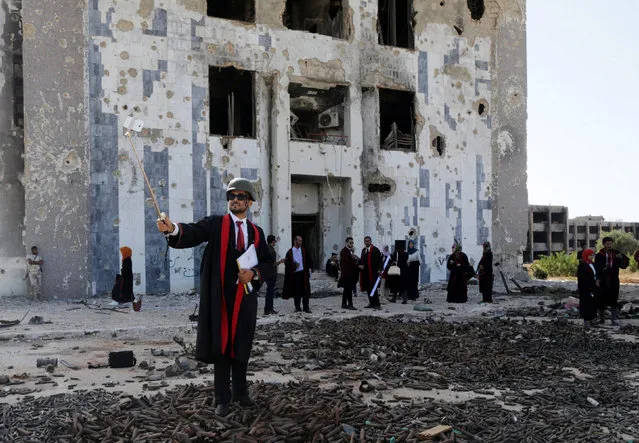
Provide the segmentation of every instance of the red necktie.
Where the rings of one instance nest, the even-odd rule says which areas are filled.
[[[237,231],[237,240],[236,242],[237,248],[240,252],[244,252],[245,248],[245,243],[242,228],[243,221],[236,221]]]

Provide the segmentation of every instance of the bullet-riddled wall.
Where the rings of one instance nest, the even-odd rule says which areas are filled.
[[[122,126],[128,115],[145,121],[144,131],[132,137],[162,207],[174,220],[187,222],[225,211],[224,187],[232,177],[243,176],[255,182],[260,199],[250,217],[280,239],[278,253],[283,256],[295,233],[304,232],[321,264],[352,235],[360,247],[366,234],[380,247],[413,233],[423,257],[422,282],[446,279],[445,259],[454,240],[461,241],[469,257],[479,258],[482,241],[491,240],[502,260],[515,266],[526,242],[526,153],[525,0],[464,0],[395,2],[407,6],[402,15],[387,11],[391,3],[315,0],[301,3],[276,0],[210,3],[205,0],[91,0],[68,17],[58,17],[55,1],[24,2],[25,48],[56,68],[72,85],[24,61],[32,86],[42,79],[58,86],[59,97],[28,90],[26,170],[48,175],[46,192],[34,185],[26,187],[26,238],[36,238],[46,250],[75,257],[55,274],[68,283],[50,280],[47,284],[68,295],[100,294],[110,289],[119,266],[119,246],[132,247],[136,292],[149,293],[183,291],[197,286],[202,249],[165,251],[165,241],[155,230],[156,215]],[[298,189],[314,189],[318,197],[313,214],[295,209]],[[242,9],[221,11],[218,5],[243,5]],[[210,16],[226,14],[243,22]],[[29,137],[40,136],[49,128],[46,141]],[[78,47],[80,37],[87,37],[86,47]]]

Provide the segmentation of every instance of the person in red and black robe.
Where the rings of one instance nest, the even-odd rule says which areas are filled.
[[[311,313],[309,305],[310,295],[310,276],[313,268],[313,264],[306,250],[302,245],[303,241],[301,236],[297,235],[294,240],[294,246],[286,252],[285,261],[285,277],[282,298],[287,300],[293,296],[296,312],[301,312],[303,307],[304,312]]]
[[[209,216],[195,223],[183,223],[175,224],[167,217],[157,220],[158,230],[166,234],[171,247],[179,249],[192,247],[208,242],[203,255],[200,282],[200,305],[195,358],[206,363],[214,363],[215,383],[216,413],[222,416],[228,415],[232,398],[243,406],[255,405],[248,395],[246,375],[256,324],[258,302],[257,293],[263,281],[271,277],[274,270],[264,231],[246,218],[255,196],[252,184],[248,180],[237,178],[231,181],[227,188],[227,197],[230,214],[222,216]],[[250,245],[254,245],[259,263],[252,268],[238,270],[237,259]],[[230,387],[232,373],[232,393]]]
[[[600,294],[598,307],[600,323],[605,323],[605,310],[608,305],[611,310],[611,324],[617,326],[618,324],[619,309],[618,302],[620,283],[619,278],[619,269],[627,267],[629,261],[627,257],[619,251],[613,249],[613,240],[610,236],[602,239],[603,248],[596,254],[594,264],[598,282],[599,280]]]
[[[453,244],[453,253],[448,259],[447,267],[450,272],[447,288],[447,302],[452,303],[467,303],[467,284],[469,276],[469,261],[467,255],[462,252],[462,246],[458,243]],[[471,275],[475,273],[472,271]]]
[[[372,244],[372,240],[370,236],[365,236],[364,241],[365,246],[361,253],[360,268],[362,271],[360,274],[360,289],[368,293],[369,303],[365,308],[381,309],[381,305],[378,291],[379,287],[372,293],[371,293],[380,273],[382,270],[384,257],[380,250]]]

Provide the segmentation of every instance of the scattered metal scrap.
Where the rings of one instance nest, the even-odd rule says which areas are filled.
[[[19,324],[25,319],[29,312],[28,310],[23,317],[19,320],[13,320],[9,321],[5,320],[0,320],[0,328],[5,328],[15,326]]]
[[[639,364],[638,344],[622,341],[611,344],[609,336],[601,331],[585,332],[567,322],[540,322],[497,320],[450,324],[398,317],[390,319],[359,317],[338,322],[328,320],[263,325],[257,330],[256,352],[249,369],[296,374],[304,381],[285,383],[253,383],[249,390],[258,407],[248,408],[233,404],[230,415],[224,418],[214,415],[214,387],[206,385],[188,385],[139,397],[98,390],[30,399],[0,409],[0,440],[17,441],[88,442],[108,441],[187,442],[193,441],[244,442],[418,442],[421,433],[439,425],[451,426],[456,441],[628,441],[639,437],[636,400],[639,388],[629,378]],[[266,352],[280,354],[279,366],[265,356]],[[449,401],[428,397],[441,392],[448,393]],[[627,327],[624,333],[638,335],[639,328]],[[358,392],[363,380],[372,391]],[[147,392],[157,386],[149,384]]]

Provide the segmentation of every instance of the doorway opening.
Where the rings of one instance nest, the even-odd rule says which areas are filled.
[[[319,214],[305,215],[300,215],[292,214],[292,232],[291,245],[292,247],[295,236],[300,235],[303,240],[303,245],[306,249],[308,255],[312,261],[312,269],[322,269],[322,263],[320,263],[319,258],[321,234],[319,219]]]

